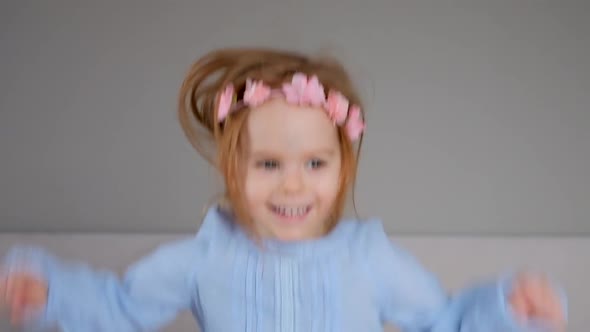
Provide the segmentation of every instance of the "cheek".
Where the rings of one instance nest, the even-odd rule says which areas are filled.
[[[256,172],[255,170],[248,173],[245,178],[245,184],[244,186],[247,199],[250,203],[254,203],[259,202],[266,199],[269,193],[269,187],[271,182],[268,175],[260,174],[260,172]]]
[[[332,200],[335,199],[340,189],[340,178],[339,169],[334,169],[321,176],[321,179],[315,179],[316,190],[320,196],[324,199]]]

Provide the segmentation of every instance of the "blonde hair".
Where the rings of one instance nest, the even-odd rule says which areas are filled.
[[[249,113],[249,108],[233,114],[220,123],[215,118],[219,92],[229,83],[234,85],[239,100],[243,94],[247,79],[262,80],[273,89],[279,87],[285,82],[290,81],[294,73],[299,72],[309,75],[316,75],[326,90],[333,89],[342,93],[351,103],[360,106],[362,112],[363,106],[359,96],[347,72],[339,62],[332,58],[313,58],[297,53],[273,49],[253,48],[237,48],[216,50],[205,55],[196,61],[189,70],[180,90],[178,115],[182,129],[190,142],[200,155],[217,168],[223,177],[226,191],[224,196],[240,224],[251,233],[255,233],[253,222],[249,216],[244,198],[244,180],[245,170],[242,166],[245,159],[245,148],[247,144],[246,126]],[[342,216],[348,192],[351,188],[354,196],[354,186],[362,141],[360,136],[356,150],[346,134],[345,128],[338,126],[338,132],[341,154],[340,189],[333,207],[331,216],[327,226],[330,231]]]

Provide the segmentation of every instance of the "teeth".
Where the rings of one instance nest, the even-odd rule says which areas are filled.
[[[302,216],[307,212],[308,208],[304,206],[295,207],[279,206],[275,206],[274,209],[276,212],[284,216],[291,217],[298,216]]]

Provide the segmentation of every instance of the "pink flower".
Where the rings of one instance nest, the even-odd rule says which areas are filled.
[[[346,132],[352,142],[359,138],[361,134],[365,128],[365,124],[361,118],[361,114],[359,106],[353,105],[350,110],[350,115],[348,120],[346,124]]]
[[[245,92],[244,93],[244,102],[250,106],[255,107],[260,105],[266,101],[270,96],[271,92],[270,88],[262,82],[258,81],[254,81],[247,79]]]
[[[318,78],[314,75],[308,81],[302,96],[301,99],[302,103],[307,105],[311,105],[315,107],[320,107],[324,105],[326,99],[324,89],[320,83]]]
[[[283,84],[283,93],[287,102],[291,104],[302,106],[310,105],[316,107],[320,107],[324,105],[325,101],[325,96],[324,89],[315,75],[308,80],[307,76],[302,73],[294,73],[291,83],[287,83]]]
[[[218,107],[217,117],[219,122],[222,122],[227,116],[229,114],[232,103],[234,94],[234,89],[232,84],[228,84],[224,90],[219,96]]]
[[[339,92],[330,89],[327,100],[326,104],[327,112],[330,117],[336,124],[341,125],[346,119],[349,105],[349,101]]]
[[[283,92],[285,96],[286,101],[290,104],[301,105],[302,103],[302,97],[305,91],[307,84],[307,78],[305,74],[299,73],[295,73],[292,78],[291,83],[283,83]]]

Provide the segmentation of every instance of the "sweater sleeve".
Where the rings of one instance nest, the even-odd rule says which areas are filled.
[[[541,332],[550,331],[548,323],[538,320],[520,323],[513,315],[507,303],[512,277],[508,274],[498,279],[472,284],[451,295],[444,291],[438,280],[419,263],[416,258],[395,244],[387,237],[380,222],[372,221],[367,222],[364,242],[367,267],[373,286],[374,296],[379,306],[382,321],[394,325],[406,332]],[[565,307],[565,297],[563,302]]]
[[[8,271],[20,268],[25,268],[43,278],[48,284],[48,303],[42,312],[30,313],[27,329],[41,331],[57,327],[64,331],[152,331],[158,329],[175,318],[179,311],[190,307],[195,288],[194,281],[194,269],[198,264],[195,257],[199,250],[195,237],[163,245],[131,266],[122,279],[112,272],[95,270],[84,264],[64,261],[59,259],[44,249],[33,247],[14,247],[5,258],[4,267]]]

